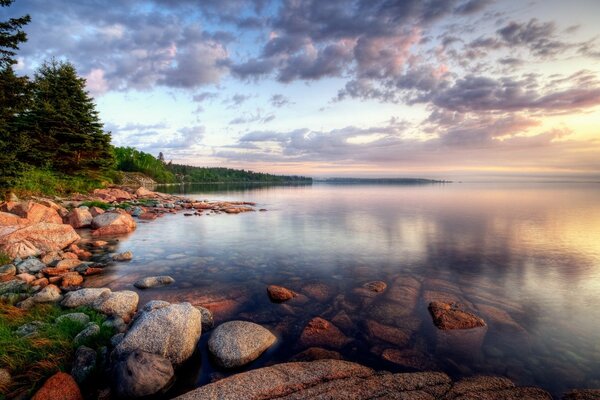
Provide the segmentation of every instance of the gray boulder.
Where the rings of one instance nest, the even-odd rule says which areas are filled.
[[[37,258],[28,258],[20,263],[16,266],[18,273],[29,273],[34,274],[39,272],[47,266]]]
[[[63,297],[61,294],[61,290],[56,285],[50,284],[32,296],[33,301],[36,303],[45,303],[56,302],[61,301]]]
[[[90,377],[94,370],[96,366],[97,355],[95,350],[85,346],[80,346],[77,350],[75,356],[72,367],[71,374],[77,383],[80,385]]]
[[[101,295],[111,293],[111,290],[107,288],[86,288],[75,291],[69,292],[65,295],[61,305],[68,308],[74,308],[84,306],[92,306],[94,303]]]
[[[197,309],[201,312],[202,320],[202,331],[207,331],[213,328],[214,326],[214,320],[213,315],[211,311],[205,308],[200,306],[196,306]]]
[[[141,311],[136,318],[124,338],[115,349],[116,355],[122,355],[138,349],[147,352],[160,355],[169,359],[171,363],[177,365],[182,363],[193,354],[201,334],[201,313],[189,303],[178,303],[147,311]]]
[[[129,321],[135,312],[140,298],[136,292],[124,290],[126,291],[120,291],[103,294],[96,299],[92,305],[94,309],[108,315],[117,316],[121,318],[125,321]]]
[[[25,290],[28,286],[24,281],[18,280],[11,280],[9,281],[0,283],[0,295],[11,293],[19,293]]]
[[[172,277],[168,276],[154,276],[152,277],[147,277],[139,280],[134,283],[134,286],[140,289],[144,289],[168,285],[176,281]]]
[[[68,320],[69,321],[78,322],[84,325],[86,325],[90,322],[90,318],[87,314],[83,313],[68,313],[70,314],[65,314],[60,316],[56,318],[56,323],[61,323]]]
[[[8,264],[0,266],[0,282],[6,281],[13,278],[16,274],[16,267],[12,264]]]
[[[44,326],[45,325],[43,322],[39,321],[33,321],[31,322],[20,326],[16,329],[15,334],[20,337],[31,337],[36,336],[40,328]]]
[[[91,322],[78,334],[77,334],[73,340],[74,346],[79,346],[85,343],[90,339],[94,337],[100,333],[100,327],[95,323]]]
[[[117,362],[113,371],[113,388],[118,398],[138,398],[153,395],[163,391],[168,388],[174,377],[174,371],[170,361],[165,357],[155,354],[136,350],[128,355],[124,360]]]
[[[107,318],[102,324],[102,326],[109,327],[115,330],[116,332],[121,333],[126,331],[127,329],[127,325],[121,317],[115,316],[114,316]]]
[[[256,359],[277,340],[276,338],[270,331],[263,327],[254,323],[245,321],[231,321],[218,326],[213,332],[208,343],[209,350],[216,360],[222,367],[231,368],[242,366]]]

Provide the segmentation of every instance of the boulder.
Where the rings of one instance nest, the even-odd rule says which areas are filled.
[[[28,286],[26,283],[20,280],[9,280],[11,281],[4,282],[0,282],[0,295],[2,295],[10,293],[19,293],[25,290]]]
[[[33,295],[32,298],[35,303],[45,303],[56,302],[61,301],[63,297],[61,294],[61,290],[57,286],[53,284],[49,284],[40,291]]]
[[[61,288],[66,289],[70,289],[79,287],[83,282],[83,278],[79,273],[75,272],[69,272],[61,276],[63,277],[62,278],[61,283]]]
[[[13,214],[26,219],[31,223],[45,223],[62,224],[63,222],[62,218],[56,210],[50,207],[45,206],[32,201],[25,201],[17,204],[11,211]]]
[[[87,227],[91,225],[93,219],[92,215],[88,209],[80,208],[76,208],[71,210],[67,216],[67,220],[70,225],[74,228],[78,229],[79,228]]]
[[[372,320],[367,320],[366,325],[367,331],[369,335],[373,338],[387,342],[398,346],[403,347],[408,345],[411,337],[410,333],[400,329],[396,327],[385,325]]]
[[[380,281],[373,281],[364,284],[363,287],[368,290],[376,293],[380,293],[386,290],[387,286],[386,282]]]
[[[340,349],[352,341],[347,337],[334,325],[328,321],[320,317],[316,317],[309,321],[303,330],[299,339],[298,344],[303,347],[324,347],[338,349]]]
[[[96,229],[91,233],[95,236],[99,236],[116,235],[129,233],[136,229],[136,224],[132,217],[128,214],[124,214],[115,212],[106,212],[106,213],[98,215],[92,219],[92,228]]]
[[[16,267],[12,264],[6,264],[8,265],[4,265],[0,266],[0,282],[3,282],[14,279],[15,276],[17,271]]]
[[[154,192],[149,190],[144,187],[139,187],[136,191],[135,193],[138,198],[153,198],[157,197],[157,194]]]
[[[72,269],[78,267],[81,263],[81,261],[77,259],[71,258],[67,258],[59,261],[55,264],[55,268],[60,269],[65,269],[63,270]]]
[[[31,283],[36,280],[35,276],[31,274],[27,273],[21,273],[14,276],[16,277],[16,278],[26,283]]]
[[[12,226],[0,227],[0,250],[4,252],[12,258],[21,257],[36,256],[46,252],[61,250],[76,241],[80,240],[80,237],[70,225],[50,223],[37,223],[27,226],[20,225]]]
[[[268,330],[261,326],[251,322],[243,321],[231,321],[220,325],[214,329],[209,340],[208,345],[209,350],[216,360],[219,365],[226,368],[234,368],[242,366],[251,362],[258,358],[265,350],[275,343],[276,337]]]
[[[88,341],[93,338],[100,333],[100,327],[96,323],[90,322],[86,326],[82,331],[77,334],[73,340],[73,345],[78,346],[85,344]]]
[[[124,290],[126,291],[121,291],[106,293],[99,296],[92,305],[93,308],[105,314],[119,317],[126,321],[129,321],[135,312],[140,298],[136,292]]]
[[[136,317],[124,338],[115,349],[116,354],[120,355],[138,350],[160,355],[169,359],[172,364],[179,365],[189,358],[194,352],[201,333],[201,312],[189,303],[178,303],[146,311],[143,309]]]
[[[90,317],[87,314],[78,312],[76,313],[72,313],[64,314],[56,318],[55,322],[60,324],[64,322],[65,321],[70,321],[79,323],[83,325],[87,325],[90,321]]]
[[[213,328],[214,326],[214,318],[212,312],[206,308],[199,306],[195,306],[201,313],[201,319],[202,331],[205,332]]]
[[[0,212],[0,226],[22,225],[30,223],[30,221],[24,218],[22,218],[14,214],[5,212]]]
[[[18,273],[26,273],[35,274],[39,272],[47,266],[37,258],[29,258],[16,265]]]
[[[291,361],[311,361],[329,359],[333,359],[338,360],[342,359],[341,354],[335,351],[327,350],[322,348],[316,347],[311,347],[299,353],[292,357]]]
[[[113,255],[112,257],[113,261],[117,261],[121,262],[124,261],[128,261],[132,260],[133,256],[133,253],[130,251],[125,251],[127,252],[118,253]]]
[[[97,299],[103,295],[111,294],[111,290],[107,288],[86,288],[75,291],[66,293],[63,300],[61,303],[62,307],[73,308],[84,306],[91,306],[95,303]]]
[[[101,199],[110,202],[115,201],[132,200],[132,195],[125,191],[120,189],[114,188],[110,188],[106,189],[97,189],[93,191],[93,195]]]
[[[480,318],[471,313],[462,310],[453,304],[438,302],[431,302],[428,307],[433,319],[435,326],[439,329],[444,330],[469,329],[486,326],[485,322]]]
[[[284,287],[279,286],[275,285],[271,285],[267,287],[267,292],[270,299],[274,302],[284,302],[296,296],[296,293]]]
[[[92,216],[92,218],[96,217],[98,215],[105,213],[105,210],[101,208],[95,206],[89,208],[89,211]]]
[[[79,385],[85,382],[91,375],[93,373],[96,366],[97,355],[95,350],[85,346],[79,346],[76,351],[71,371],[71,375]]]
[[[71,375],[62,372],[58,372],[47,380],[39,391],[33,396],[32,400],[51,400],[55,399],[68,400],[82,400],[83,398],[79,388],[77,384]]]
[[[142,351],[136,350],[128,355],[124,360],[117,362],[113,370],[112,386],[118,398],[137,398],[154,395],[164,391],[168,388],[174,377],[174,370],[170,361],[163,356]]]
[[[168,285],[176,281],[172,277],[168,276],[154,276],[152,277],[147,277],[139,280],[134,283],[134,286],[140,289],[144,289]]]

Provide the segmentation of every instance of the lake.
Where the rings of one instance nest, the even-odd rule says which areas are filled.
[[[254,186],[214,185],[172,186],[162,190],[183,192],[191,198],[252,201],[269,211],[235,215],[207,214],[200,216],[169,215],[149,223],[139,223],[136,231],[116,244],[118,251],[133,250],[133,261],[108,267],[105,274],[88,279],[85,285],[134,290],[131,283],[142,277],[168,273],[177,281],[169,287],[139,291],[141,304],[148,300],[186,301],[211,308],[218,323],[233,319],[253,320],[278,335],[278,343],[245,370],[288,360],[309,347],[298,340],[309,319],[319,316],[335,324],[348,339],[341,346],[329,346],[345,359],[388,371],[441,370],[454,377],[482,374],[505,375],[521,385],[537,385],[557,396],[569,388],[600,387],[600,184],[527,183],[452,183],[413,186],[371,185]],[[488,327],[473,334],[440,331],[433,325],[426,305],[433,300],[453,301],[485,319]],[[170,394],[177,394],[231,373],[217,368],[206,354],[207,335],[203,335],[197,355],[192,358]],[[300,294],[285,304],[271,304],[265,289],[270,284],[283,285]],[[384,281],[388,288],[382,293],[371,293],[362,286],[369,281]]]

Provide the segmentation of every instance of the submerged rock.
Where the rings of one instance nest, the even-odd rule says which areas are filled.
[[[439,302],[431,302],[428,308],[431,314],[436,327],[442,330],[469,329],[486,326],[485,322],[480,318],[471,313],[461,310],[452,304]]]
[[[162,286],[168,285],[175,282],[173,278],[169,276],[154,276],[150,277],[147,277],[139,280],[134,283],[134,286],[140,289],[144,289]]]
[[[163,356],[142,351],[136,350],[128,355],[124,360],[120,361],[115,365],[113,375],[113,387],[116,393],[119,398],[138,398],[153,395],[163,391],[167,388],[174,378],[174,370],[170,361]]]
[[[315,317],[304,328],[299,339],[298,344],[303,347],[324,347],[340,349],[352,341],[347,337],[334,325],[328,321],[319,317]]]
[[[267,291],[270,299],[274,302],[283,302],[291,299],[296,296],[296,293],[284,287],[275,285],[271,285],[267,287]]]
[[[267,329],[254,323],[245,321],[230,321],[218,326],[213,332],[208,343],[209,350],[216,360],[218,364],[226,368],[233,368],[242,366],[256,359],[276,341],[276,337]]]
[[[376,293],[380,293],[386,290],[387,286],[386,282],[380,281],[373,281],[364,284],[363,287],[371,291]]]
[[[179,365],[189,358],[194,352],[201,333],[201,312],[189,303],[178,303],[146,311],[142,310],[136,317],[124,338],[114,350],[118,356],[136,350],[140,350],[154,354],[158,354],[167,358],[175,365]]]
[[[117,261],[121,262],[124,261],[128,261],[132,260],[133,256],[133,254],[131,251],[121,252],[123,253],[114,254],[112,257],[113,261]]]

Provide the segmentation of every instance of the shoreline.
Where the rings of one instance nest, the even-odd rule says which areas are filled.
[[[150,320],[154,318],[159,318],[155,315],[158,311],[167,307],[172,307],[174,312],[179,312],[182,304],[190,304],[188,303],[174,303],[170,304],[165,302],[151,302],[145,305],[138,304],[133,297],[129,298],[129,293],[125,293],[130,291],[122,290],[108,293],[108,297],[104,300],[112,299],[111,301],[118,304],[119,307],[116,308],[112,307],[109,309],[105,301],[99,303],[98,301],[103,295],[99,295],[92,300],[88,299],[86,304],[94,306],[94,304],[98,304],[97,308],[103,309],[108,311],[112,322],[119,322],[121,321],[116,321],[115,314],[118,318],[122,319],[124,324],[127,324],[129,318],[134,321],[139,321],[143,318]],[[170,200],[177,199],[173,201],[173,207],[169,206],[159,207],[150,207],[146,205],[139,206],[144,212],[148,212],[148,210],[154,210],[148,215],[155,215],[149,221],[160,217],[157,215],[164,215],[172,213],[181,212],[185,212],[189,209],[188,214],[194,215],[199,209],[202,212],[206,212],[231,213],[235,214],[241,212],[252,211],[245,208],[251,208],[252,203],[236,202],[197,202],[199,208],[195,208],[194,206],[187,207],[186,204],[193,204],[194,202],[187,198],[182,198],[178,196],[163,195],[163,194],[158,195],[154,194],[153,196],[159,196],[162,203],[170,204],[165,199],[169,198]],[[227,387],[227,382],[234,382],[238,379],[242,379],[241,375],[247,374],[248,373],[236,374],[226,378],[214,384],[209,384],[197,389],[189,393],[200,391],[217,390],[215,387],[219,387],[218,391],[219,390],[225,390],[227,389],[222,389]],[[213,317],[211,316],[204,311],[194,308],[201,313],[201,317],[198,319],[194,316],[198,313],[190,308],[184,310],[184,315],[189,316],[188,320],[195,320],[196,322],[200,321],[204,326],[205,318],[209,319]],[[105,189],[109,192],[100,192],[96,194],[103,196],[110,200],[110,196],[114,197],[116,202],[119,202],[119,204],[127,203],[131,203],[133,199],[121,199],[117,200],[117,192],[110,192],[111,189]],[[134,354],[128,351],[118,356],[115,355],[115,359],[113,361],[112,356],[108,358],[110,362],[114,366],[129,362],[134,362],[128,359],[122,359],[123,354],[127,353]],[[130,322],[129,326],[125,325],[125,327],[121,326],[119,328],[125,331],[115,335],[123,334],[120,338],[122,341],[129,333],[129,329],[131,329],[134,324]],[[87,196],[83,196],[77,199],[72,199],[73,204],[76,202],[91,201],[94,197]],[[171,336],[181,335],[182,330],[186,327],[178,326],[171,331]],[[82,244],[80,250],[85,251],[97,250],[98,252],[102,252],[102,246],[95,248],[88,248]],[[67,290],[63,292],[64,296],[71,298],[75,296],[68,293],[78,293],[78,290],[74,290],[76,288],[71,288],[72,290]],[[319,321],[316,321],[314,330],[317,332],[320,331],[322,326],[328,327],[326,324]],[[395,377],[401,381],[406,378],[405,374],[391,374]],[[458,382],[450,383],[445,383],[447,384],[452,386],[452,387],[456,386],[465,385],[465,382],[460,381],[463,383]],[[316,390],[316,384],[314,385],[305,387],[301,390]],[[120,208],[117,208],[110,213],[118,214],[120,216],[125,214],[118,209]],[[178,359],[175,359],[167,361],[172,365],[176,366]],[[271,367],[266,367],[259,369],[250,371],[248,372],[259,371],[263,371],[260,373],[267,373],[263,370]],[[202,329],[200,334],[213,328],[207,326]],[[317,357],[327,357],[331,354],[323,353]],[[111,347],[116,349],[119,345],[116,339],[113,343],[117,344]],[[538,398],[552,398],[546,393],[539,396],[547,396]],[[401,393],[403,390],[397,389],[398,390],[389,393]],[[482,390],[488,392],[491,390],[477,389],[479,394]],[[348,379],[355,379],[355,376],[349,376]],[[125,262],[128,260],[115,261],[116,262]],[[177,201],[181,201],[181,204],[175,204]],[[138,218],[145,213],[143,213],[138,216],[133,218]],[[178,370],[175,367],[174,376]],[[109,255],[111,253],[107,251],[105,255]],[[340,382],[348,383],[348,381],[344,380]],[[237,390],[241,390],[241,386],[238,386]],[[102,236],[97,236],[93,238],[101,238]],[[337,379],[343,379],[339,378],[333,379],[330,380],[334,381]],[[168,381],[165,385],[165,387],[168,387]],[[147,305],[153,303],[151,307]],[[136,315],[141,315],[141,317],[136,317]],[[104,290],[101,288],[97,288],[95,289]],[[153,200],[158,200],[157,198],[153,198]],[[132,204],[133,208],[137,206]],[[147,350],[149,348],[145,347],[143,348]],[[131,305],[135,302],[135,306]],[[264,386],[261,390],[265,390]],[[56,268],[56,266],[52,266],[54,267],[49,268]],[[342,395],[339,392],[338,394],[340,396]],[[64,297],[61,302],[65,300]],[[230,388],[226,390],[229,390],[231,390],[231,386]],[[104,214],[103,212],[98,215]],[[259,357],[260,353],[256,356]],[[313,365],[319,365],[317,364],[310,364]],[[370,398],[368,397],[361,397],[364,398]],[[143,345],[147,347],[147,344]],[[283,363],[278,365],[284,365]],[[109,379],[107,382],[111,382]],[[505,387],[506,390],[509,387]],[[446,394],[449,392],[443,392]],[[262,398],[268,398],[267,396]],[[431,398],[437,398],[436,396]],[[506,398],[505,396],[500,398]],[[101,229],[102,227],[96,228]],[[68,272],[73,272],[72,270]],[[80,258],[84,258],[83,256]],[[225,324],[221,324],[220,326]],[[188,357],[192,355],[190,354]],[[164,360],[160,361],[163,362]],[[222,382],[224,383],[217,383]],[[217,386],[210,386],[215,385]],[[344,397],[337,397],[342,398]],[[285,292],[284,295],[285,298]],[[128,347],[130,349],[132,348]],[[144,351],[146,353],[148,352]]]

